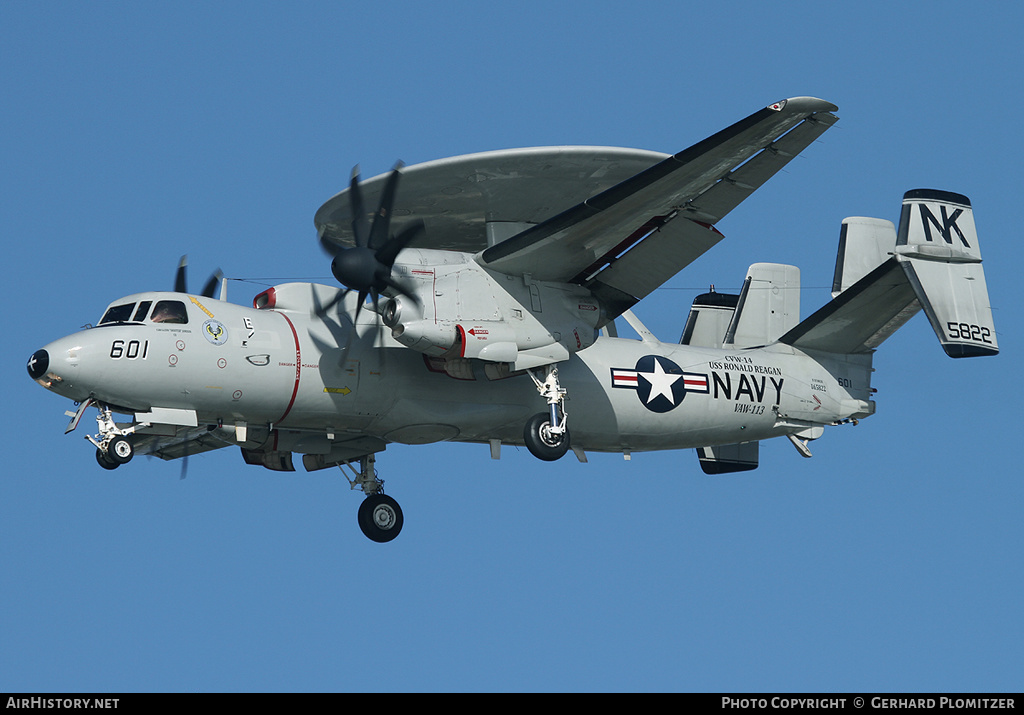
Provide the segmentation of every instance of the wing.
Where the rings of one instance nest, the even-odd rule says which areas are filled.
[[[549,219],[483,251],[477,258],[484,267],[506,274],[530,274],[536,280],[571,282],[587,286],[602,302],[611,318],[621,314],[719,241],[723,235],[712,226],[836,122],[835,105],[819,99],[800,96],[770,105],[716,134]]]

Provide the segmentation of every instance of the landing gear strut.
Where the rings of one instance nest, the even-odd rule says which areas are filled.
[[[104,405],[99,407],[99,415],[97,416],[98,434],[85,437],[97,447],[96,458],[101,467],[111,470],[130,461],[134,455],[134,447],[131,440],[131,435],[134,431],[134,427],[123,430],[114,423],[110,408]]]
[[[538,413],[528,420],[524,429],[524,441],[529,451],[536,457],[545,461],[554,461],[562,457],[570,448],[570,436],[567,426],[568,417],[565,408],[566,390],[559,385],[557,367],[549,366],[544,381],[540,380],[531,369],[529,373],[534,382],[539,393],[548,401],[549,413]]]
[[[366,497],[360,506],[358,512],[358,523],[365,536],[375,542],[386,543],[397,537],[404,523],[403,513],[396,500],[382,492],[383,481],[376,476],[374,453],[359,458],[359,467],[357,471],[349,461],[344,464],[353,473],[353,478],[346,477],[352,489],[359,489],[365,493]]]

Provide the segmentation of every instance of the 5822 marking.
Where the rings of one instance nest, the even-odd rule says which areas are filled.
[[[113,341],[111,347],[109,355],[110,359],[119,359],[123,358],[131,360],[140,359],[146,359],[148,355],[149,345],[149,340],[142,341],[136,340],[125,341],[121,339]]]
[[[951,339],[971,340],[988,344],[992,344],[991,338],[991,331],[988,327],[972,324],[951,322],[947,322],[947,331]]]

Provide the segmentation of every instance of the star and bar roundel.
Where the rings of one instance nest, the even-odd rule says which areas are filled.
[[[642,404],[649,410],[660,413],[668,412],[678,406],[688,392],[709,394],[709,377],[705,374],[684,372],[678,365],[663,356],[647,355],[638,360],[634,369],[611,368],[612,388],[634,389]]]

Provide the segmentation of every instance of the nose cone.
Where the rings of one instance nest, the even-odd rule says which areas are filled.
[[[48,370],[50,361],[48,352],[44,349],[40,349],[33,353],[29,359],[27,365],[27,369],[30,377],[34,380],[38,380],[44,376]]]
[[[29,376],[42,386],[63,396],[76,400],[84,399],[89,393],[89,388],[80,386],[75,383],[86,382],[80,366],[81,338],[77,335],[73,335],[48,344],[31,355],[26,365]]]

